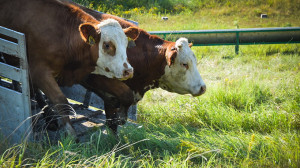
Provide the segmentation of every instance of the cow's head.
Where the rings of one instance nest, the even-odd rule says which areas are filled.
[[[116,78],[120,80],[125,80],[133,77],[133,68],[129,63],[127,59],[126,49],[128,44],[128,39],[126,36],[133,39],[137,38],[138,34],[138,30],[136,28],[132,27],[123,30],[120,25],[116,20],[112,19],[108,19],[103,21],[99,24],[95,25],[91,23],[85,23],[80,25],[80,31],[81,35],[85,42],[91,46],[91,51],[92,55],[96,55],[96,65],[95,69],[92,73],[96,74],[103,75],[109,78]]]
[[[165,68],[165,74],[161,78],[159,82],[159,87],[160,87],[168,91],[175,92],[181,94],[191,94],[194,96],[198,96],[202,94],[206,91],[206,86],[201,77],[197,69],[197,60],[191,48],[192,44],[189,44],[187,38],[180,38],[175,43],[171,43],[167,46],[166,55],[167,65]]]

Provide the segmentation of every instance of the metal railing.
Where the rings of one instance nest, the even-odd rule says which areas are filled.
[[[28,66],[26,52],[25,34],[17,32],[0,26],[0,37],[7,37],[14,40],[10,41],[2,38],[0,38],[0,54],[2,60],[0,63],[0,102],[0,131],[10,142],[15,143],[20,142],[24,138],[30,137],[32,131],[31,112],[30,92],[28,78]],[[18,59],[19,65],[17,66],[13,66],[6,63],[2,54],[6,54],[8,56],[12,56]],[[12,86],[18,86],[16,87],[10,87]]]
[[[287,27],[283,28],[259,28],[237,29],[210,30],[193,30],[171,31],[153,31],[148,33],[154,34],[162,37],[167,40],[175,40],[181,37],[185,37],[196,46],[207,46],[230,45],[235,45],[235,51],[237,55],[239,52],[239,45],[243,45],[266,44],[283,44],[300,43],[300,27]]]

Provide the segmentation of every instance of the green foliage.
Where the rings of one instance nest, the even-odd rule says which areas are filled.
[[[135,15],[139,13],[162,14],[170,13],[172,14],[184,12],[196,12],[200,11],[204,9],[218,9],[221,13],[224,12],[230,15],[231,12],[238,13],[245,8],[242,7],[246,6],[253,9],[255,14],[259,15],[264,12],[272,10],[272,13],[275,12],[274,14],[284,14],[289,15],[300,10],[300,5],[297,0],[255,0],[250,1],[248,0],[214,0],[130,0],[126,1],[120,0],[104,0],[100,1],[94,0],[73,0],[76,2],[103,12],[126,16],[130,15]]]

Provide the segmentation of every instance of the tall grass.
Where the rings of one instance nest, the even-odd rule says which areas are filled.
[[[5,147],[1,142],[0,149],[0,167],[134,167],[299,167],[300,163],[300,119],[300,72],[299,44],[292,45],[273,45],[243,46],[241,55],[235,55],[232,47],[192,47],[198,58],[198,67],[203,78],[207,85],[207,91],[203,96],[195,98],[187,95],[178,95],[158,89],[148,92],[138,106],[138,126],[127,125],[121,128],[119,134],[119,140],[110,134],[106,135],[99,131],[90,135],[90,140],[83,143],[76,143],[71,139],[65,139],[53,144],[47,142],[37,143],[25,143],[12,147]]]
[[[272,167],[299,167],[299,126],[300,102],[299,81],[300,59],[299,54],[282,54],[287,50],[298,52],[299,45],[269,45],[267,46],[251,46],[243,47],[244,53],[238,56],[234,56],[233,49],[226,47],[196,47],[194,51],[200,56],[199,65],[200,71],[207,85],[207,93],[199,98],[195,98],[168,93],[159,89],[148,93],[139,105],[140,122],[149,127],[149,131],[153,132],[158,131],[157,135],[168,135],[166,139],[172,137],[179,137],[180,141],[179,145],[186,153],[193,152],[197,154],[208,152],[204,156],[213,157],[213,166],[225,165],[229,166]],[[199,162],[207,167],[209,157]],[[278,52],[269,55],[270,50]],[[206,49],[213,48],[213,50]]]

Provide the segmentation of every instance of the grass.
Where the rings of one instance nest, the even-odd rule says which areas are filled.
[[[144,98],[138,105],[138,121],[139,127],[128,125],[120,129],[119,140],[110,135],[105,135],[100,132],[93,133],[87,143],[76,143],[69,137],[53,145],[46,142],[34,143],[25,142],[17,146],[9,147],[3,144],[0,145],[0,167],[158,167],[296,167],[300,167],[300,44],[284,44],[282,45],[262,45],[240,46],[240,55],[235,55],[234,46],[202,47],[191,47],[198,59],[198,69],[207,86],[207,92],[202,96],[195,98],[190,96],[171,93],[158,89],[147,92]],[[166,22],[161,20],[162,13],[140,13],[130,16],[130,19],[138,21],[140,26],[148,31],[153,30],[211,29],[260,27],[300,26],[298,13],[290,13],[276,14],[276,8],[265,8],[274,13],[267,19],[262,19],[252,13],[254,7],[262,9],[264,5],[254,5],[235,12],[236,6],[206,7],[196,12],[186,11],[175,14],[166,14],[170,18]],[[280,1],[265,1],[271,3]],[[190,18],[193,13],[193,19]]]
[[[191,13],[207,9],[214,11],[221,14],[230,15],[235,12],[245,14],[245,9],[250,9],[255,15],[259,15],[264,12],[267,12],[272,15],[290,15],[295,12],[299,12],[300,6],[297,0],[254,0],[250,1],[246,0],[222,0],[224,1],[216,0],[152,0],[131,0],[127,1],[117,0],[104,0],[100,1],[92,0],[73,0],[76,2],[103,12],[110,13],[117,15],[135,15],[139,13],[162,14],[169,13],[173,14],[184,13],[190,12]]]
[[[170,14],[161,14],[155,15],[147,13],[148,14],[140,14],[138,13],[127,18],[138,22],[140,27],[144,29],[149,31],[172,30],[192,30],[215,29],[225,29],[248,28],[275,27],[300,27],[300,21],[299,17],[300,13],[300,10],[293,15],[287,16],[278,14],[272,15],[266,11],[264,12],[268,14],[268,18],[264,19],[260,19],[260,15],[256,15],[253,8],[244,8],[238,10],[234,10],[229,14],[224,13],[230,9],[223,7],[216,9],[204,9],[194,12],[190,12],[180,13],[176,15]],[[168,21],[164,21],[160,18],[163,16],[168,16]],[[193,16],[193,19],[190,17]]]
[[[296,0],[252,0],[254,1],[242,0],[221,1],[217,0],[176,0],[172,1],[166,0],[156,0],[152,1],[144,0],[140,1],[136,0],[124,1],[117,0],[111,1],[105,0],[101,1],[87,0],[74,0],[77,2],[103,12],[112,14],[134,20],[139,22],[139,27],[143,28],[149,31],[157,30],[188,30],[211,29],[227,29],[238,28],[267,27],[293,27],[300,26],[300,21],[299,17],[300,13],[300,3]],[[269,18],[265,19],[259,18],[261,14],[267,14]],[[162,16],[168,16],[169,20],[166,22],[161,19]]]
[[[243,53],[237,56],[233,52],[233,47],[196,47],[194,51],[199,58],[199,69],[208,87],[207,93],[199,98],[172,94],[159,89],[147,93],[147,94],[139,105],[139,120],[144,126],[149,127],[149,132],[165,137],[165,141],[174,138],[179,140],[178,145],[183,152],[188,154],[201,155],[191,161],[195,167],[201,166],[208,167],[228,166],[249,167],[298,167],[300,146],[299,135],[300,94],[299,90],[300,78],[299,72],[300,68],[300,59],[299,54],[283,54],[286,50],[298,52],[299,45],[264,45],[260,46],[243,46]],[[269,54],[273,49],[278,53]],[[205,153],[203,157],[207,157],[207,160],[202,158],[201,153]],[[205,55],[198,54],[205,52]]]

